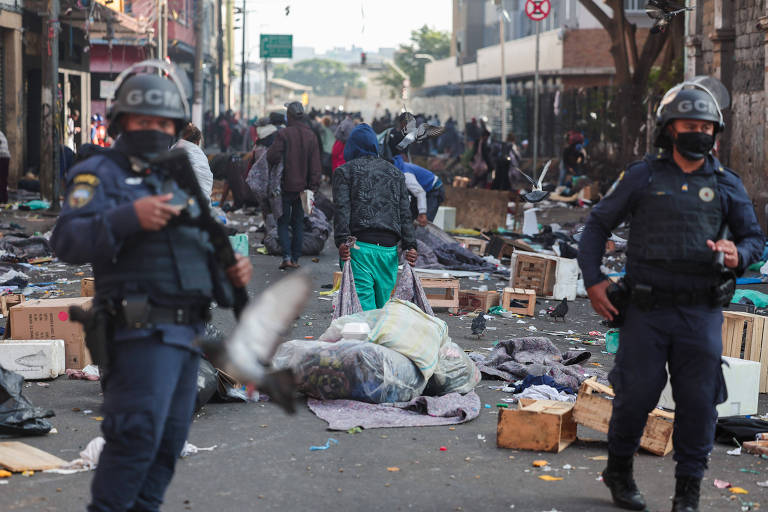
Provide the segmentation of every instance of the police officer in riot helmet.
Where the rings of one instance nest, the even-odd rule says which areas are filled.
[[[700,485],[714,441],[716,405],[725,401],[726,393],[721,366],[721,340],[722,308],[730,302],[735,288],[735,278],[762,254],[763,237],[750,200],[737,174],[726,168],[711,154],[717,133],[725,129],[721,109],[729,100],[724,86],[710,77],[701,77],[674,87],[664,97],[657,113],[656,153],[629,165],[603,200],[591,212],[583,232],[578,259],[593,309],[607,320],[621,325],[619,346],[614,368],[608,376],[616,394],[608,435],[608,463],[602,475],[617,507],[643,511],[647,506],[633,478],[633,462],[649,413],[655,408],[667,380],[668,367],[676,406],[673,438],[676,466],[676,485],[672,510],[678,512],[699,511]],[[625,280],[612,286],[600,269],[607,237],[624,219],[630,222]],[[718,84],[722,90],[719,99],[713,91]]]
[[[92,263],[96,292],[93,308],[109,316],[105,347],[108,369],[104,383],[104,420],[101,427],[106,441],[93,481],[89,511],[158,511],[188,433],[194,410],[200,354],[194,340],[203,332],[212,299],[225,302],[227,286],[244,287],[251,278],[252,268],[248,258],[239,257],[236,264],[225,271],[217,267],[208,235],[196,226],[176,221],[183,205],[192,200],[160,172],[142,164],[170,147],[188,120],[188,109],[179,83],[171,71],[166,71],[171,79],[155,74],[135,74],[118,84],[115,101],[108,115],[110,135],[119,136],[113,148],[79,163],[68,175],[66,202],[50,240],[59,258],[70,263]]]

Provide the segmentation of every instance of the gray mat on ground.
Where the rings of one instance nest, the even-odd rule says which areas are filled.
[[[326,400],[308,399],[308,406],[318,417],[326,421],[330,430],[347,430],[358,426],[364,428],[435,426],[457,424],[470,421],[479,415],[481,403],[477,394],[473,391],[464,395],[452,393],[439,397],[421,396],[409,402],[404,402],[385,404],[373,404],[350,400]]]

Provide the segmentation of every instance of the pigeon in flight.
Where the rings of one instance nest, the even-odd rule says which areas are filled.
[[[533,186],[532,191],[522,194],[522,198],[529,203],[536,203],[548,198],[551,192],[547,191],[543,191],[543,181],[551,164],[551,159],[545,165],[539,177],[538,182],[536,182],[524,172],[520,172]]]
[[[668,0],[648,0],[645,9],[647,15],[654,20],[654,24],[651,29],[651,33],[657,33],[664,32],[671,21],[674,17],[688,10],[694,10],[691,8],[682,6]]]
[[[403,114],[406,125],[402,130],[404,137],[397,145],[398,150],[403,151],[412,143],[420,143],[430,138],[441,135],[444,131],[444,127],[439,127],[423,123],[417,126],[415,117],[408,111]]]

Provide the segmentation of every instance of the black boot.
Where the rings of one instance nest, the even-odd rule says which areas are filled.
[[[646,506],[643,496],[639,491],[633,477],[633,457],[620,457],[609,453],[608,464],[602,474],[603,480],[606,486],[610,489],[614,503],[618,507],[630,510],[645,510]]]
[[[685,476],[680,476],[676,478],[676,486],[672,512],[699,512],[699,503],[701,479],[700,478]]]

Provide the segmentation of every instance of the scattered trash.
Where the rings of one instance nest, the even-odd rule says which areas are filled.
[[[740,472],[745,473],[757,474],[758,476],[760,473],[760,472],[756,470],[746,468],[742,468],[741,467]]]
[[[607,461],[608,459],[609,458],[605,455],[601,455],[599,456],[589,457],[589,460],[598,461]]]
[[[549,475],[539,475],[538,478],[545,481],[560,481],[565,479],[562,477],[556,477]]]
[[[398,467],[387,467],[387,471],[392,472],[399,472],[400,470],[400,468]]]
[[[33,406],[21,393],[24,382],[23,376],[0,367],[0,396],[3,401],[0,405],[0,434],[15,435],[45,435],[51,430],[52,426],[46,419],[55,415],[54,411]]]
[[[749,493],[746,489],[739,487],[729,487],[728,490],[733,494],[749,494]]]
[[[548,461],[544,460],[536,460],[532,462],[533,467],[543,467],[548,465]]]
[[[758,482],[756,484],[757,486],[762,487],[768,487],[768,480],[760,482]]]
[[[311,451],[316,451],[325,450],[329,449],[332,444],[336,445],[338,442],[337,440],[332,438],[328,438],[328,439],[324,445],[318,446],[310,446],[309,449]]]
[[[739,447],[736,448],[731,450],[728,450],[726,453],[731,456],[739,456],[742,454],[740,445]]]
[[[716,488],[721,489],[725,489],[731,487],[731,483],[722,480],[716,479],[715,479],[713,483]]]
[[[0,469],[0,478],[7,478],[12,476],[12,473],[6,470]]]
[[[100,376],[99,370],[96,365],[88,365],[81,370],[71,369],[66,369],[66,374],[69,379],[75,379],[84,380],[95,381],[99,380]]]
[[[218,447],[218,445],[214,445],[209,447],[198,447],[188,442],[185,442],[184,446],[180,455],[182,458],[197,454],[198,453],[204,451],[212,451]]]
[[[447,451],[447,447],[445,446],[440,446],[439,450],[442,451]]]
[[[347,431],[348,434],[353,434],[360,433],[362,432],[362,428],[358,426],[351,428],[348,430]]]
[[[477,439],[482,441],[485,442],[486,442],[486,438],[485,436],[481,434],[477,434]]]
[[[570,470],[574,468],[569,464],[564,464],[566,465],[563,465],[562,469],[566,470]]]
[[[79,453],[80,457],[69,462],[63,464],[59,467],[45,470],[46,473],[67,474],[72,474],[80,472],[89,471],[95,469],[104,446],[105,442],[104,437],[98,436],[90,441],[84,450]]]

